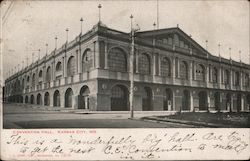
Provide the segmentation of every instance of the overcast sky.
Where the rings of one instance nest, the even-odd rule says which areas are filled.
[[[69,27],[69,40],[71,40],[80,33],[80,18],[83,17],[83,33],[92,28],[98,21],[98,3],[102,4],[101,15],[101,21],[109,27],[126,32],[130,31],[130,20],[129,16],[133,14],[135,23],[139,24],[141,30],[149,30],[153,29],[153,24],[157,18],[157,4],[156,0],[148,1],[70,1],[15,1],[9,8],[10,2],[2,3],[1,16],[5,16],[2,23],[3,51],[4,78],[8,78],[8,72],[19,64],[21,69],[23,60],[26,67],[26,57],[29,56],[29,64],[31,61],[33,52],[38,59],[38,49],[41,49],[41,57],[45,55],[46,48],[44,44],[48,43],[48,51],[51,52],[55,47],[55,42],[54,37],[58,36],[58,48],[66,41],[66,33],[65,29]],[[229,59],[229,47],[232,47],[232,59],[239,61],[239,50],[241,50],[242,61],[249,64],[249,1],[187,1],[164,1],[159,0],[159,28],[176,27],[177,23],[181,29],[189,35],[202,46],[205,47],[205,40],[208,40],[208,50],[214,55],[218,55],[218,43],[221,43],[221,56]],[[5,14],[8,9],[8,14]]]

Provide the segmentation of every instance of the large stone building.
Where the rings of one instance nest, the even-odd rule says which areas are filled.
[[[135,41],[134,78],[135,83],[134,94],[134,106],[135,110],[202,111],[248,111],[250,107],[250,65],[219,57],[213,56],[179,28],[174,28],[137,32]],[[98,23],[89,31],[76,37],[72,42],[66,42],[60,49],[55,49],[52,53],[33,63],[29,66],[8,78],[5,82],[5,102],[12,102],[65,108],[97,110],[129,110],[129,93],[130,81],[129,76],[131,40],[130,34],[111,29],[100,23]]]

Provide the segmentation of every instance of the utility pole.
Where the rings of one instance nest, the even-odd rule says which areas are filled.
[[[132,18],[133,20],[133,15],[130,16],[131,20],[131,45],[130,62],[130,98],[129,96],[130,100],[130,115],[131,113],[130,117],[133,118],[134,116],[133,102],[134,96],[134,54],[135,38],[135,32],[139,30],[139,27],[138,29],[134,29],[133,27],[133,23]]]

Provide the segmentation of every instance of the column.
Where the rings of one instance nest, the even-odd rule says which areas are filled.
[[[157,58],[156,53],[153,53],[153,59],[152,63],[153,61],[152,67],[153,65],[153,75],[156,75],[157,74],[157,70],[156,66],[157,62],[156,64]]]
[[[244,111],[244,98],[242,93],[241,96],[241,111]]]
[[[81,49],[81,44],[79,44],[79,48],[78,52],[77,56],[78,54],[78,73],[79,75],[82,71],[81,60],[82,62],[81,56],[81,52],[82,54]]]
[[[221,78],[222,72],[221,67],[219,67],[217,78],[217,81],[220,89],[221,82],[222,82]]]
[[[230,89],[232,89],[233,85],[233,72],[231,68],[230,70]]]
[[[175,78],[175,66],[176,68],[175,63],[175,58],[173,56],[172,61],[172,79],[173,85],[175,81],[174,82]]]
[[[161,57],[159,53],[158,56],[158,75],[161,76]]]
[[[51,73],[52,71],[51,75],[52,79],[50,80],[54,81],[55,79],[55,62],[53,60],[51,67]]]
[[[192,86],[192,82],[193,68],[193,62],[191,60],[189,67],[189,81],[191,86]]]
[[[210,102],[211,104],[210,99],[210,92],[208,90],[207,95],[207,111],[210,111],[210,106],[211,108]]]
[[[205,81],[208,87],[209,79],[209,74],[210,74],[209,70],[209,66],[206,66],[206,70]]]
[[[190,91],[190,111],[193,112],[194,112],[193,98],[193,91]]]
[[[93,46],[94,44],[94,67],[96,68],[100,68],[100,59],[99,61],[100,55],[100,46],[101,48],[99,41],[95,41],[97,42],[94,42]]]
[[[180,74],[180,67],[179,58],[177,58],[177,78],[179,78]]]
[[[78,50],[76,50],[76,73],[79,73],[79,59],[78,54],[79,56]]]
[[[173,109],[171,110],[176,111],[175,100],[175,91],[173,89],[172,94],[173,94],[172,101],[172,107]]]
[[[196,80],[196,65],[194,61],[193,62],[193,73],[194,77],[193,80]]]
[[[63,59],[63,76],[66,77],[67,77],[67,71],[66,64],[67,66],[66,56],[64,56]]]
[[[243,82],[242,84],[243,80],[242,82],[243,78],[242,79],[243,75],[242,71],[240,71],[240,76],[239,80],[240,90],[242,90],[242,88]]]
[[[107,42],[104,42],[104,46],[105,56],[105,65],[104,69],[108,69],[108,51]]]

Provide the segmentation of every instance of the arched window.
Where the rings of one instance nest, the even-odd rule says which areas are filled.
[[[180,78],[183,79],[188,79],[188,70],[187,63],[185,61],[181,61],[180,64]]]
[[[235,85],[239,85],[240,75],[238,71],[236,71],[235,74]]]
[[[71,76],[75,75],[76,71],[76,64],[75,57],[73,56],[71,56],[68,61],[67,66],[67,76]]]
[[[43,77],[42,76],[42,70],[40,70],[39,73],[39,78]]]
[[[84,53],[83,52],[82,61],[82,72],[86,72],[90,70],[90,69],[93,65],[93,58],[92,53],[90,49],[86,49]]]
[[[51,68],[50,65],[47,69],[46,76],[46,80],[47,82],[51,81]]]
[[[27,84],[29,81],[29,76],[27,76]]]
[[[217,83],[218,81],[218,71],[216,67],[215,67],[213,68],[212,69],[212,82]]]
[[[196,73],[196,80],[201,81],[205,81],[205,67],[203,65],[199,64],[198,66],[197,64]]]
[[[139,63],[138,61],[139,69],[139,73],[144,74],[150,74],[150,66],[151,68],[150,63],[150,59],[148,55],[144,53],[140,55],[139,58]]]
[[[22,87],[21,87],[23,90],[25,85],[24,84],[25,81],[23,77],[22,82]]]
[[[32,77],[32,87],[35,87],[35,72]]]
[[[170,60],[166,57],[164,57],[161,61],[161,76],[171,76],[171,67]]]
[[[57,72],[62,70],[62,66],[61,62],[58,62],[56,65],[56,70]]]
[[[226,85],[229,84],[230,78],[230,74],[229,70],[225,70],[225,73],[224,82]]]
[[[113,71],[126,72],[127,70],[127,62],[126,53],[122,50],[119,48],[112,48],[109,52],[108,57],[108,61],[109,69]]]

